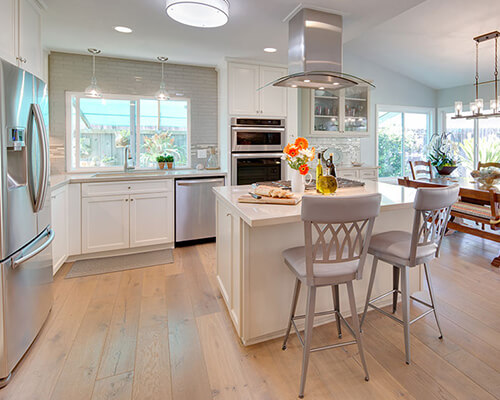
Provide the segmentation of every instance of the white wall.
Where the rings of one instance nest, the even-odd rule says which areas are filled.
[[[371,91],[371,107],[369,121],[369,125],[370,137],[361,139],[361,161],[368,165],[375,165],[376,149],[376,140],[375,125],[376,115],[375,108],[377,104],[386,105],[411,106],[420,107],[437,107],[437,91],[405,76],[357,56],[344,52],[343,71],[371,81],[375,84],[376,88]]]
[[[464,110],[467,109],[469,103],[475,99],[475,90],[474,85],[470,84],[468,85],[460,86],[446,89],[442,89],[437,91],[437,108],[446,107],[454,107],[455,101],[463,101]],[[489,105],[489,101],[490,97],[487,96],[488,88],[485,87],[485,92],[483,96],[487,108]],[[493,91],[491,91],[491,98],[493,97],[492,95]],[[484,91],[481,89],[481,93]]]

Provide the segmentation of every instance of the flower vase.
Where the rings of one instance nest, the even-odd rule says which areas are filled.
[[[305,189],[304,176],[300,174],[299,170],[291,169],[291,191],[296,194],[303,194]]]

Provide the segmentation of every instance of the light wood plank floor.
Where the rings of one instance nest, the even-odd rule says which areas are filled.
[[[23,400],[63,399],[70,400],[128,400],[283,399],[296,399],[300,374],[301,348],[296,337],[292,338],[287,351],[281,351],[281,339],[243,348],[238,341],[216,286],[215,275],[215,244],[175,249],[175,263],[91,277],[63,279],[71,265],[65,265],[55,278],[53,309],[40,335],[17,369],[10,384],[0,392],[0,399]],[[500,271],[489,266],[490,259],[498,255],[498,245],[458,233],[445,239],[441,258],[431,263],[445,340],[439,341],[432,314],[412,326],[412,365],[405,365],[402,328],[379,314],[370,313],[367,318],[364,334],[371,380],[365,383],[356,346],[312,354],[305,399],[500,399]],[[330,323],[314,330],[314,344],[335,341],[335,327]],[[412,313],[420,312],[420,308],[413,304]]]

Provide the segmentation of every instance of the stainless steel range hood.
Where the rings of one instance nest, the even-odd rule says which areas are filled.
[[[298,88],[319,89],[339,89],[359,85],[376,87],[369,82],[361,78],[342,72],[342,16],[325,12],[303,8],[289,20],[289,49],[288,53],[289,65],[289,74],[267,85]]]

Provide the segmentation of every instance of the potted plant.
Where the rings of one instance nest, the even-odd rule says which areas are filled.
[[[309,180],[313,180],[309,173],[309,168],[308,163],[314,159],[315,150],[314,147],[310,148],[307,139],[300,137],[292,144],[287,144],[283,152],[284,152],[283,159],[285,159],[292,170],[291,181],[291,188],[292,192],[300,194],[303,193],[305,188],[304,176],[309,175]]]
[[[458,157],[456,156],[457,152],[456,145],[449,138],[450,134],[445,132],[438,134],[433,134],[429,143],[429,154],[428,156],[431,163],[436,169],[439,175],[450,175],[457,167],[457,161]]]
[[[167,157],[162,155],[160,155],[156,157],[156,160],[158,164],[159,169],[163,170],[167,161]]]
[[[166,155],[165,157],[165,161],[167,164],[167,168],[172,170],[174,161],[174,156],[172,155]]]

